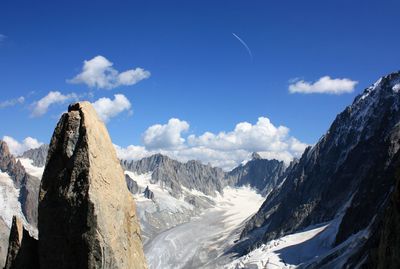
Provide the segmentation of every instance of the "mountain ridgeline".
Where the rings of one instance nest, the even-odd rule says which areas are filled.
[[[223,188],[227,186],[249,186],[254,188],[261,193],[264,194],[275,188],[282,180],[282,176],[285,171],[285,166],[282,161],[262,159],[257,153],[253,153],[252,158],[245,164],[237,167],[231,171],[226,172],[219,168],[203,164],[201,162],[193,160],[183,163],[172,159],[164,155],[156,154],[142,159],[138,161],[130,161],[124,160],[120,162],[124,169],[138,174],[151,173],[152,183],[157,183],[171,190],[171,194],[178,197],[182,192],[182,187],[198,190],[208,195],[214,196],[218,193],[223,193]]]
[[[357,267],[374,268],[379,264],[384,264],[383,268],[400,268],[400,261],[394,254],[398,253],[400,243],[398,234],[399,220],[397,213],[399,198],[396,182],[400,163],[400,103],[400,73],[396,72],[382,78],[355,98],[354,102],[338,115],[325,135],[312,147],[307,148],[299,161],[288,173],[282,186],[269,195],[257,214],[247,223],[235,251],[241,250],[246,252],[264,242],[297,232],[311,226],[331,222],[335,220],[339,223],[336,233],[331,243],[332,251],[308,264],[301,265],[308,268],[353,268]],[[386,260],[388,256],[392,257],[391,261]],[[378,242],[381,247],[378,252]]]
[[[207,195],[213,196],[217,193],[222,193],[225,186],[251,186],[264,195],[273,190],[276,186],[282,182],[286,167],[282,161],[274,160],[262,159],[259,154],[253,153],[250,160],[228,172],[224,171],[220,168],[204,164],[199,161],[193,160],[184,163],[173,159],[165,155],[157,154],[135,161],[121,160],[121,165],[124,170],[142,174],[151,173],[152,183],[157,183],[170,190],[171,194],[178,197],[182,192],[182,188],[192,189],[200,191]],[[39,167],[44,165],[46,160],[48,145],[42,145],[41,147],[24,152],[21,157],[33,160],[33,164]],[[129,189],[135,193],[138,191],[134,185],[136,183],[127,177],[126,181]]]

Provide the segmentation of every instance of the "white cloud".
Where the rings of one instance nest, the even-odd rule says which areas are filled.
[[[144,146],[130,146],[123,148],[116,146],[118,156],[123,159],[128,159],[137,160],[156,153],[161,153],[182,161],[186,161],[194,159],[220,167],[226,170],[229,170],[240,164],[242,161],[250,158],[252,152],[258,152],[263,158],[283,160],[287,165],[294,157],[300,157],[307,145],[289,135],[289,129],[284,126],[274,126],[267,117],[260,117],[256,124],[245,122],[238,123],[232,131],[228,132],[220,132],[216,134],[208,132],[198,136],[194,135],[189,135],[186,140],[181,134],[188,131],[190,126],[187,122],[176,119],[170,119],[167,124],[159,124],[149,127],[144,134]]]
[[[189,129],[189,125],[186,121],[182,121],[175,118],[171,118],[168,123],[163,125],[159,124],[154,125],[148,128],[145,132],[143,136],[143,140],[146,148],[151,149],[174,149],[180,147],[186,140],[182,138],[181,134]]]
[[[289,93],[303,93],[307,94],[316,93],[337,94],[337,95],[345,93],[350,93],[354,91],[354,89],[358,82],[347,78],[339,79],[340,78],[334,79],[328,76],[324,76],[317,81],[313,83],[302,80],[294,82],[289,85]]]
[[[2,102],[0,102],[0,109],[3,108],[4,108],[17,105],[18,104],[23,104],[25,102],[25,98],[22,96],[19,97],[14,99],[7,100]]]
[[[66,81],[70,83],[78,84],[83,83],[90,87],[94,87],[102,89],[111,89],[115,88],[119,86],[126,86],[133,85],[137,83],[142,80],[146,79],[150,77],[150,72],[141,68],[130,69],[126,71],[120,73],[115,69],[113,67],[113,63],[103,56],[100,55],[95,57],[90,60],[85,60],[82,68],[82,72],[71,79]]]
[[[50,91],[46,96],[37,101],[32,104],[33,109],[32,110],[31,116],[34,117],[38,117],[44,115],[48,110],[51,105],[56,104],[62,104],[69,100],[76,99],[78,98],[76,94],[74,93],[64,95],[58,91]]]
[[[104,97],[99,99],[93,103],[92,103],[99,116],[104,122],[108,122],[111,118],[116,116],[122,112],[125,111],[129,111],[129,113],[132,113],[131,108],[131,104],[129,100],[122,94],[115,94],[114,97],[114,101],[109,98]]]
[[[142,146],[138,146],[130,145],[128,147],[124,148],[114,144],[117,154],[119,159],[130,160],[135,159],[133,160],[138,160],[149,156],[153,154],[151,151],[146,150],[146,148]]]
[[[40,147],[43,143],[40,142],[36,139],[31,137],[27,137],[22,141],[20,142],[15,139],[12,137],[8,136],[4,136],[3,139],[7,144],[11,153],[16,156],[20,155],[24,152],[30,149],[32,149]]]

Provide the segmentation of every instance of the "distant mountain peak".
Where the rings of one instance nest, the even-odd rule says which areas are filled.
[[[27,158],[33,160],[33,165],[37,166],[38,167],[42,167],[45,165],[49,146],[50,145],[44,144],[39,147],[34,149],[30,149],[24,152],[20,157],[25,158]]]

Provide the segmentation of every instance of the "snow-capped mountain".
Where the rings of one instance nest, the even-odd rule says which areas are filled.
[[[382,227],[385,211],[389,204],[396,182],[396,174],[399,166],[400,130],[400,96],[399,92],[400,82],[400,73],[396,72],[381,78],[356,98],[353,103],[338,115],[326,134],[312,147],[307,148],[299,161],[288,174],[280,189],[271,193],[255,216],[247,224],[241,235],[241,240],[231,252],[247,253],[248,261],[257,256],[265,263],[268,259],[272,260],[273,255],[257,255],[264,252],[259,248],[267,249],[271,241],[279,245],[279,240],[284,241],[291,235],[295,236],[302,232],[311,230],[316,227],[323,227],[318,233],[319,241],[313,237],[317,248],[326,248],[323,252],[316,252],[312,255],[301,255],[301,244],[296,243],[297,247],[285,245],[280,252],[278,262],[309,268],[352,268],[373,263],[379,239],[372,240],[371,238],[380,237],[379,227]],[[245,268],[253,263],[242,260],[236,268]],[[291,250],[295,256],[288,255]],[[386,224],[393,228],[394,224]]]
[[[37,201],[40,179],[27,173],[21,161],[16,159],[9,151],[7,144],[3,141],[0,140],[0,267],[4,264],[7,251],[9,233],[11,226],[12,216],[17,216],[22,220],[25,226],[33,236],[37,236],[37,231],[36,227],[37,219]]]
[[[37,167],[44,167],[46,163],[46,160],[49,146],[46,144],[44,144],[39,147],[34,149],[27,150],[19,157],[27,159],[31,159],[33,162],[32,164]]]

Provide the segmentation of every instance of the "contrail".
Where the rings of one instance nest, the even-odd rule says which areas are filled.
[[[234,33],[231,34],[235,37],[235,38],[239,40],[239,41],[246,49],[248,53],[252,60],[253,60],[253,56],[251,51],[247,44],[237,35]]]

